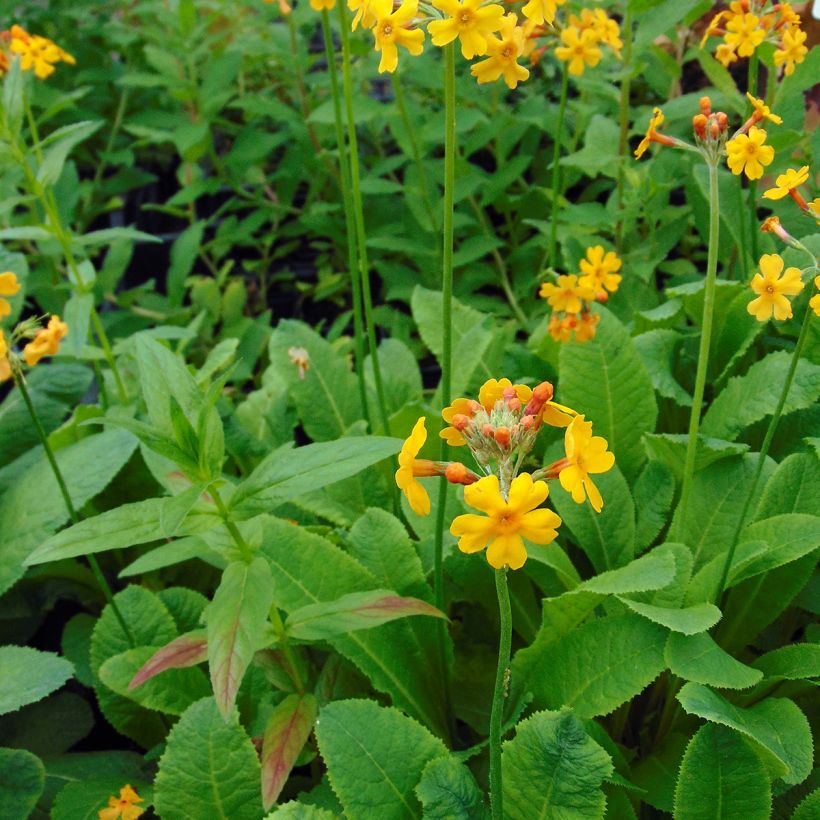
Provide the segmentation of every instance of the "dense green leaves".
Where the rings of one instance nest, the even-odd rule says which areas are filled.
[[[73,667],[68,661],[53,653],[43,652],[24,646],[1,646],[0,651],[0,667],[3,671],[0,677],[0,715],[15,711],[24,705],[38,701],[63,685],[73,675]]]
[[[0,748],[0,815],[5,820],[28,820],[44,788],[45,782],[44,766],[38,757],[23,749]]]

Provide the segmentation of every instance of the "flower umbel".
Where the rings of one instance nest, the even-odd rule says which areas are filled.
[[[467,505],[484,513],[486,515],[466,514],[458,516],[451,523],[450,532],[459,538],[458,547],[464,553],[476,553],[487,547],[487,562],[496,569],[500,569],[506,565],[517,570],[526,563],[527,553],[523,538],[542,546],[555,540],[562,519],[549,509],[535,509],[548,498],[549,490],[545,481],[533,481],[531,474],[523,473],[511,481],[507,500],[503,496],[498,476],[490,475],[465,488],[464,497]]]
[[[144,802],[130,785],[126,784],[120,791],[119,798],[110,795],[107,808],[100,809],[98,813],[99,820],[135,820],[144,813],[144,809],[134,804]]]
[[[785,297],[798,295],[804,287],[799,268],[789,267],[783,273],[784,263],[782,257],[777,254],[766,254],[761,257],[759,264],[760,272],[755,275],[750,283],[752,289],[758,296],[747,305],[748,312],[761,322],[766,322],[773,317],[780,321],[793,317],[790,300]]]

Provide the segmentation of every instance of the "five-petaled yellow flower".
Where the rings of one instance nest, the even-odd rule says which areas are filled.
[[[765,191],[763,197],[773,200],[779,200],[790,194],[790,191],[797,188],[808,180],[808,176],[809,166],[804,166],[797,170],[789,169],[783,174],[779,175],[776,179],[776,186]]]
[[[143,800],[131,786],[127,784],[120,791],[119,798],[113,796],[109,796],[108,807],[98,811],[99,820],[135,820],[143,814],[145,810],[133,804],[143,802]]]
[[[25,71],[33,70],[38,79],[44,79],[48,77],[55,71],[54,64],[62,61],[74,66],[76,61],[73,56],[65,51],[47,38],[30,34],[17,25],[13,25],[10,31],[11,41],[9,48],[11,53],[19,55],[21,61],[20,66]]]
[[[738,58],[734,48],[727,43],[719,43],[715,51],[715,57],[723,66],[728,68],[732,63],[737,61]]]
[[[598,45],[599,39],[595,31],[588,29],[582,31],[573,26],[569,26],[561,32],[560,38],[563,45],[555,48],[555,54],[561,61],[569,63],[569,73],[576,77],[583,74],[586,64],[593,68],[601,61],[602,53]]]
[[[546,299],[549,305],[556,311],[561,311],[569,313],[579,313],[582,308],[582,300],[593,300],[596,292],[587,284],[579,283],[577,274],[559,276],[556,284],[547,281],[541,285],[539,296]]]
[[[405,0],[394,12],[392,0],[372,0],[371,7],[377,23],[373,29],[375,41],[375,49],[382,54],[379,66],[379,73],[394,72],[398,64],[398,45],[406,48],[412,56],[417,56],[423,52],[424,33],[418,29],[405,28],[418,13],[418,0]]]
[[[536,25],[545,24],[552,24],[555,18],[558,6],[564,4],[567,0],[529,0],[522,9],[522,15]]]
[[[20,289],[20,285],[14,273],[9,271],[0,273],[0,297],[7,297],[16,295]],[[10,315],[11,307],[8,301],[4,298],[0,298],[0,319]]]
[[[736,49],[739,57],[750,57],[754,51],[763,41],[765,37],[765,30],[759,26],[760,19],[752,13],[734,15],[726,25],[727,32],[725,36],[725,42]]]
[[[499,31],[501,36],[489,35],[487,39],[487,58],[471,66],[471,72],[479,84],[493,82],[503,75],[505,82],[510,89],[516,89],[518,82],[526,80],[530,72],[516,61],[523,54],[525,46],[524,32],[522,27],[517,26],[517,16],[513,13],[503,16]]]
[[[728,165],[733,174],[738,175],[745,172],[749,179],[754,180],[761,178],[764,171],[764,166],[770,165],[774,158],[774,148],[764,144],[767,136],[766,130],[752,126],[747,134],[741,134],[727,142],[726,147]]]
[[[470,418],[474,415],[478,405],[472,400],[465,398],[457,398],[447,407],[442,410],[442,416],[449,426],[440,431],[439,436],[444,439],[451,446],[461,446],[466,445],[467,441],[461,432],[452,425],[455,417],[459,415]]]
[[[808,51],[808,49],[804,44],[807,38],[807,32],[797,29],[787,29],[783,31],[780,47],[774,54],[774,60],[776,67],[785,64],[784,75],[789,77],[794,71],[795,65],[803,62]]]
[[[427,436],[424,417],[420,417],[417,421],[409,437],[405,441],[398,456],[399,467],[395,474],[396,484],[406,496],[411,507],[416,514],[424,516],[430,513],[430,500],[427,492],[420,482],[416,480],[417,476],[428,477],[436,474],[431,461],[420,460],[416,457],[426,441]]]
[[[580,261],[580,267],[582,274],[579,279],[579,285],[592,289],[595,294],[603,291],[616,292],[623,277],[616,272],[622,267],[622,262],[612,250],[605,253],[603,246],[599,245],[587,248],[586,257]]]
[[[459,38],[464,59],[470,59],[487,53],[488,36],[494,32],[499,30],[504,13],[503,7],[497,4],[481,5],[482,0],[433,0],[433,6],[449,15],[448,19],[429,22],[428,29],[434,45],[443,46]]]
[[[499,570],[506,565],[513,569],[521,568],[528,557],[523,538],[541,546],[552,542],[562,521],[551,509],[535,509],[546,500],[549,490],[545,481],[533,481],[531,474],[523,473],[511,481],[508,500],[502,496],[498,477],[494,475],[487,476],[464,488],[464,500],[467,505],[484,513],[486,515],[465,514],[455,517],[449,531],[459,538],[458,547],[464,553],[474,553],[483,550],[488,543],[487,560],[492,567]]]
[[[782,118],[772,113],[770,109],[763,100],[756,98],[751,94],[747,92],[746,94],[747,98],[754,108],[754,112],[753,116],[756,121],[766,119],[776,124],[782,124]]]
[[[594,510],[599,513],[603,506],[603,500],[599,490],[590,477],[590,474],[598,474],[606,472],[611,469],[615,462],[614,454],[607,450],[608,445],[605,438],[592,435],[592,424],[584,419],[583,414],[575,417],[565,431],[565,440],[566,464],[559,473],[559,480],[563,488],[570,493],[575,503],[583,503],[587,496]]]
[[[368,29],[372,28],[376,22],[376,18],[373,10],[374,0],[348,0],[348,8],[352,11],[356,12],[351,25],[351,30],[355,32],[359,24]]]
[[[758,296],[747,305],[748,312],[761,322],[765,322],[773,317],[780,322],[793,316],[790,300],[785,297],[798,295],[804,287],[799,268],[789,267],[782,273],[785,261],[777,254],[766,254],[761,257],[759,264],[760,272],[755,275],[750,283],[752,289]]]
[[[60,316],[52,315],[46,328],[39,331],[33,340],[26,345],[23,351],[23,357],[29,367],[35,366],[44,356],[52,356],[58,352],[61,340],[68,334],[68,325],[60,320]]]
[[[654,107],[651,119],[645,135],[635,150],[634,155],[636,159],[640,159],[653,141],[661,141],[657,132],[657,128],[664,123],[664,114],[660,108]]]
[[[498,401],[502,399],[505,391],[512,388],[522,405],[526,405],[532,396],[533,391],[529,386],[521,384],[513,385],[509,378],[506,377],[499,380],[493,379],[487,380],[481,387],[479,391],[479,402],[488,413],[492,411]]]

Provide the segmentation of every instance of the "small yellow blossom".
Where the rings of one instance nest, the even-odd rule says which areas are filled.
[[[641,158],[652,142],[657,142],[668,145],[674,145],[674,142],[669,138],[657,133],[657,129],[664,121],[664,116],[660,108],[655,107],[648,127],[645,135],[635,150],[634,155],[637,160]]]
[[[529,71],[516,61],[523,54],[525,46],[524,29],[517,25],[517,16],[513,13],[503,16],[499,31],[501,36],[489,35],[487,39],[487,58],[471,66],[471,72],[479,84],[494,82],[503,75],[506,85],[511,89],[516,88],[518,83],[529,78]]]
[[[52,315],[46,328],[39,331],[33,340],[26,345],[23,351],[23,357],[29,367],[35,366],[43,357],[55,355],[58,351],[61,340],[68,334],[68,325],[61,321],[59,316]]]
[[[506,377],[499,380],[493,379],[487,380],[481,387],[479,391],[479,402],[488,413],[492,411],[496,403],[504,397],[504,393],[507,389],[512,388],[522,405],[526,405],[532,396],[533,392],[529,386],[521,384],[514,384]]]
[[[309,0],[311,8],[315,11],[319,12],[326,9],[329,10],[333,9],[335,6],[335,0]]]
[[[780,47],[774,54],[774,62],[777,67],[785,63],[785,68],[784,72],[785,76],[790,76],[794,71],[795,65],[799,64],[803,62],[808,51],[808,49],[804,44],[807,38],[807,32],[797,29],[788,29],[783,31]]]
[[[724,67],[728,68],[732,63],[737,61],[738,57],[734,47],[726,43],[719,43],[715,51],[715,57]]]
[[[812,309],[817,316],[820,316],[820,293],[817,293],[810,299],[809,304]],[[815,276],[814,284],[817,289],[820,289],[820,274],[816,278]]]
[[[565,435],[565,449],[566,455],[565,464],[560,471],[559,480],[563,488],[572,495],[573,500],[577,503],[583,503],[587,496],[594,510],[599,513],[603,506],[603,500],[599,490],[590,477],[590,474],[599,474],[609,471],[615,463],[615,455],[607,450],[608,444],[605,438],[592,435],[592,424],[584,419],[584,415],[577,415],[567,429]]]
[[[517,570],[526,563],[527,553],[523,538],[542,546],[555,540],[562,519],[549,509],[535,509],[548,498],[549,490],[545,481],[533,481],[531,474],[523,473],[511,481],[508,500],[502,496],[498,477],[494,475],[487,476],[464,488],[464,500],[467,505],[484,513],[486,515],[466,514],[458,516],[451,523],[450,532],[459,539],[458,546],[463,553],[474,553],[483,550],[489,541],[487,560],[492,567],[499,570],[506,565]]]
[[[112,796],[109,797],[108,808],[101,809],[98,813],[99,820],[135,820],[144,813],[145,810],[133,804],[137,803],[144,802],[129,784],[120,789],[120,793],[119,798]]]
[[[572,328],[566,325],[563,319],[557,313],[553,313],[550,317],[547,329],[549,334],[555,341],[563,343],[571,340],[572,336]]]
[[[753,118],[757,121],[766,119],[776,124],[782,124],[782,119],[780,116],[773,114],[763,100],[756,98],[751,94],[747,92],[746,94],[747,98],[754,108]]]
[[[522,9],[522,13],[528,20],[537,25],[546,24],[552,24],[555,18],[557,11],[557,7],[564,4],[567,0],[530,0]]]
[[[722,32],[720,24],[723,19],[727,14],[727,11],[723,10],[716,13],[709,22],[700,42],[699,46],[702,50],[710,36],[714,36]]]
[[[764,144],[767,134],[765,130],[752,126],[748,134],[741,134],[727,142],[726,146],[727,156],[727,163],[733,174],[738,175],[745,172],[749,179],[754,180],[761,178],[764,170],[764,166],[768,166],[774,160],[774,149],[770,146]]]
[[[356,13],[351,25],[351,30],[355,32],[360,23],[365,28],[370,29],[376,24],[376,18],[373,10],[374,0],[348,0],[348,8]]]
[[[579,16],[573,14],[569,15],[569,25],[576,28],[580,31],[592,31],[598,42],[603,43],[613,49],[617,56],[620,57],[620,51],[623,46],[623,42],[620,38],[620,30],[617,22],[609,17],[603,9],[582,9]]]
[[[13,26],[10,32],[11,42],[9,48],[10,52],[19,56],[21,61],[20,66],[25,71],[33,70],[38,79],[44,79],[50,76],[55,70],[54,65],[61,61],[72,65],[76,62],[73,56],[66,52],[47,38],[30,34],[18,26]]]
[[[398,456],[399,467],[395,474],[395,480],[397,485],[406,496],[411,507],[416,514],[424,516],[430,513],[430,500],[427,492],[420,482],[415,479],[419,477],[428,477],[437,474],[432,461],[420,460],[416,457],[426,441],[427,436],[424,417],[419,417],[409,437],[405,441]]]
[[[555,54],[561,61],[569,63],[569,73],[576,77],[583,74],[586,64],[593,68],[601,61],[602,53],[598,46],[599,40],[595,32],[589,29],[582,31],[572,25],[562,30],[560,38],[563,45],[555,48]]]
[[[556,311],[576,314],[582,310],[582,300],[592,301],[595,295],[594,290],[587,284],[579,283],[577,274],[559,276],[557,284],[546,282],[541,285],[539,296],[547,300],[548,304]]]
[[[494,32],[499,30],[504,13],[503,7],[497,4],[481,5],[481,0],[433,0],[433,6],[449,15],[448,19],[429,22],[428,30],[432,37],[433,45],[443,46],[459,38],[462,55],[467,60],[487,53],[487,37]]]
[[[597,295],[600,291],[616,292],[623,277],[616,272],[622,268],[622,262],[613,251],[604,252],[603,246],[599,245],[587,248],[586,258],[580,261],[580,267],[582,274],[579,279],[579,285],[590,289]]]
[[[472,400],[464,398],[457,398],[447,407],[442,410],[442,417],[449,425],[453,425],[455,416],[465,416],[470,419],[473,416],[478,405]],[[439,436],[444,439],[451,446],[464,446],[467,442],[460,430],[453,426],[449,426],[440,431]]]
[[[791,302],[785,297],[799,294],[804,286],[801,280],[801,271],[795,267],[789,267],[783,273],[784,261],[778,254],[766,254],[761,257],[759,264],[760,272],[755,274],[750,284],[752,289],[758,296],[747,305],[748,312],[761,322],[765,322],[773,317],[780,322],[793,316]]]
[[[2,329],[0,329],[0,383],[1,383],[9,379],[12,375],[10,363],[8,357],[9,349]]]
[[[803,166],[798,170],[788,169],[785,173],[778,176],[776,180],[776,186],[765,191],[763,197],[773,200],[779,200],[785,197],[793,190],[797,188],[808,180],[808,176],[809,166]]]
[[[382,73],[395,71],[398,64],[398,46],[405,47],[413,57],[420,55],[423,50],[424,33],[418,29],[405,28],[418,13],[418,0],[405,0],[394,12],[392,0],[372,0],[371,6],[377,22],[373,30],[375,41],[375,49],[382,54],[378,71]]]
[[[0,273],[0,297],[14,296],[20,291],[20,285],[14,273],[9,271]],[[0,320],[11,314],[11,307],[9,303],[6,299],[0,298]]]
[[[727,32],[724,39],[727,43],[735,48],[740,57],[747,57],[752,55],[754,51],[763,41],[765,37],[765,30],[759,26],[760,20],[755,14],[747,13],[734,15],[726,25]]]
[[[590,341],[595,337],[597,330],[597,326],[600,320],[600,315],[589,311],[581,313],[575,332],[575,342],[580,343]]]

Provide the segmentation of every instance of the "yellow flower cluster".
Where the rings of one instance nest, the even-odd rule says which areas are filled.
[[[62,62],[72,65],[76,63],[75,58],[48,38],[30,34],[20,26],[15,24],[8,30],[0,33],[0,45],[3,49],[0,53],[0,76],[8,69],[11,59],[19,58],[22,71],[33,71],[38,79],[45,79],[55,72],[55,64]]]
[[[724,40],[716,47],[715,56],[726,68],[740,58],[750,57],[763,42],[775,44],[774,61],[777,67],[783,66],[786,77],[792,74],[796,65],[803,62],[808,51],[805,42],[808,36],[801,29],[801,19],[789,3],[772,3],[767,0],[734,0],[730,5],[729,9],[717,12],[711,19],[702,38],[701,48],[711,36],[721,36]]]
[[[555,341],[566,342],[574,338],[576,342],[585,342],[594,338],[600,317],[590,310],[593,301],[606,302],[610,293],[616,292],[622,279],[618,272],[623,263],[613,251],[606,251],[601,245],[587,248],[585,259],[580,260],[580,274],[558,275],[556,283],[546,282],[541,285],[539,296],[545,299],[553,311],[548,324],[548,331]]]
[[[464,498],[466,504],[482,513],[458,515],[451,523],[450,532],[459,539],[458,546],[463,553],[475,553],[487,548],[487,560],[496,570],[506,566],[518,570],[528,558],[524,540],[541,545],[551,543],[562,520],[552,511],[540,507],[549,495],[547,480],[557,478],[576,503],[584,503],[587,497],[596,511],[601,512],[604,500],[589,475],[607,472],[614,464],[614,455],[608,451],[606,439],[592,435],[592,425],[570,408],[553,402],[553,387],[546,381],[533,388],[504,379],[489,379],[479,390],[478,400],[459,398],[441,412],[448,425],[440,434],[451,446],[466,446],[474,457],[478,474],[459,462],[439,462],[417,458],[427,439],[424,417],[420,418],[402,448],[395,478],[415,513],[426,516],[430,511],[430,498],[419,478],[444,475],[451,483],[465,485]],[[544,424],[565,429],[565,457],[547,467],[528,473],[517,472],[525,456],[532,450],[539,430]]]
[[[556,58],[568,63],[568,72],[574,76],[582,75],[586,66],[595,67],[602,58],[601,44],[610,47],[619,59],[623,43],[620,38],[620,30],[617,22],[609,17],[603,9],[598,8],[593,10],[582,9],[580,16],[570,15],[568,26],[561,31],[560,37],[562,45],[555,49]]]

